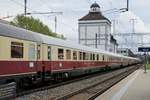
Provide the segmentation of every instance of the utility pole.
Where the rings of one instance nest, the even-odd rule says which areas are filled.
[[[127,11],[129,11],[129,0],[127,0]]]
[[[137,19],[134,18],[130,19],[132,26],[132,32],[135,33],[135,24],[136,20]]]
[[[55,34],[57,30],[57,17],[55,15]]]
[[[26,17],[27,11],[27,0],[24,0],[24,14]]]
[[[98,36],[96,32],[95,37],[95,48],[97,48],[97,42]]]
[[[62,12],[34,12],[32,13],[26,13],[27,15],[36,14],[40,14],[44,15],[42,14],[46,15],[51,14],[55,14],[54,23],[55,21],[55,30],[54,30],[56,34],[57,30],[57,16],[55,15],[62,15],[64,13]]]
[[[24,15],[26,18],[27,10],[27,0],[24,0]],[[25,29],[27,28],[27,22],[26,24],[27,21],[25,17],[25,24],[26,22]]]
[[[118,20],[114,20],[116,19],[112,20],[113,26],[113,34],[116,34],[116,24],[118,24]]]

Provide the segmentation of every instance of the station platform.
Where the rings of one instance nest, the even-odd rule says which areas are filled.
[[[147,73],[144,73],[144,70],[140,69],[131,74],[127,77],[112,87],[101,95],[94,100],[150,100],[150,70],[147,70]]]

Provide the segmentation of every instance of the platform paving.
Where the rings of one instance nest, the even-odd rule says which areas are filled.
[[[147,73],[144,73],[144,70],[140,69],[136,71],[124,79],[114,86],[112,87],[104,93],[95,99],[96,100],[150,100],[150,70],[147,70]]]

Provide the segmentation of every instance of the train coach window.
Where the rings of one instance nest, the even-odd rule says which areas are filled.
[[[79,60],[82,60],[82,52],[79,52]]]
[[[37,59],[40,59],[40,54],[41,46],[39,44],[37,47]]]
[[[77,60],[77,51],[73,51],[73,60]]]
[[[90,54],[90,60],[93,60],[93,56],[94,55]]]
[[[17,42],[11,42],[11,58],[23,58],[23,43]]]
[[[95,60],[95,54],[93,54],[93,60]]]
[[[29,60],[34,60],[35,58],[35,45],[34,44],[30,44],[29,47],[29,53],[28,54]]]
[[[69,60],[71,59],[71,50],[66,50],[66,59]]]
[[[97,54],[97,62],[99,59],[99,54]]]
[[[58,59],[64,59],[64,50],[62,49],[58,49]]]
[[[104,55],[102,56],[103,62],[105,60]]]
[[[47,54],[48,60],[51,60],[51,47],[49,45],[47,49]]]
[[[87,53],[83,52],[83,60],[86,60],[86,54]]]

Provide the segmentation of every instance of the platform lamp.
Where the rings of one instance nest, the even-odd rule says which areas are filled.
[[[146,69],[147,61],[146,51],[144,54],[144,73],[146,73]]]

